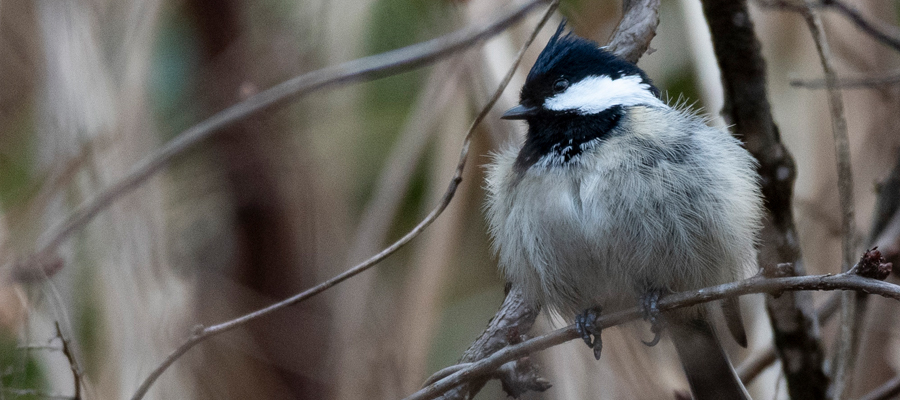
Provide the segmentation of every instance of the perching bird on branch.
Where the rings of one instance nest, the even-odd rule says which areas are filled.
[[[506,112],[502,118],[526,120],[529,127],[524,141],[497,153],[487,172],[487,216],[501,266],[510,282],[521,287],[529,301],[575,318],[576,327],[599,358],[600,332],[593,325],[596,314],[641,305],[657,336],[649,345],[655,344],[661,331],[670,333],[695,399],[749,399],[720,343],[705,306],[660,313],[655,304],[661,295],[735,281],[756,265],[755,246],[763,210],[754,158],[729,133],[707,126],[705,119],[679,106],[671,107],[659,99],[659,91],[641,69],[598,47],[596,43],[563,32],[564,22],[543,50],[529,74],[520,95],[520,104]],[[736,298],[722,303],[728,328],[741,345],[747,344]]]

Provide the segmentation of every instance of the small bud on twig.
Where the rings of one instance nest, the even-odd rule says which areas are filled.
[[[880,280],[886,279],[890,274],[892,270],[892,263],[886,261],[879,250],[876,247],[865,252],[853,270],[855,274],[865,277]]]

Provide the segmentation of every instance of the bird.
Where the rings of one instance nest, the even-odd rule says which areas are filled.
[[[726,130],[709,126],[709,120],[682,103],[669,105],[644,71],[591,41],[566,31],[564,20],[534,63],[521,90],[519,104],[501,115],[506,120],[525,120],[527,133],[496,151],[485,168],[485,211],[493,247],[507,281],[520,288],[527,302],[573,319],[577,330],[599,360],[602,343],[594,321],[599,314],[639,306],[657,336],[646,345],[655,345],[662,331],[672,338],[694,399],[749,399],[718,337],[709,305],[659,312],[656,302],[667,294],[736,281],[756,267],[756,255],[763,210],[756,159]],[[728,329],[739,344],[747,345],[737,297],[720,302]]]

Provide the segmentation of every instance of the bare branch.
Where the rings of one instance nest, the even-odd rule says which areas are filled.
[[[825,76],[826,85],[828,89],[828,99],[831,113],[838,171],[838,186],[840,197],[842,220],[842,234],[843,270],[846,271],[852,266],[854,257],[853,238],[855,223],[855,211],[853,195],[853,183],[850,158],[849,140],[842,96],[840,91],[836,89],[837,76],[833,66],[831,53],[822,24],[821,18],[811,6],[804,15],[816,45]]]
[[[842,271],[847,271],[853,265],[855,214],[849,141],[842,97],[840,91],[836,88],[837,76],[832,63],[832,57],[819,13],[811,7],[811,2],[807,0],[807,9],[802,14],[811,32],[824,72],[828,95],[838,171],[838,187],[841,211],[842,263]],[[850,379],[858,344],[857,314],[856,292],[842,292],[840,334],[837,339],[837,349],[833,388],[834,398],[840,400],[849,396]]]
[[[623,0],[623,17],[611,38],[607,49],[617,55],[633,63],[637,63],[640,58],[648,49],[651,41],[656,34],[656,29],[659,23],[659,0]]]
[[[900,395],[900,376],[898,376],[885,383],[859,399],[860,400],[886,400],[896,398],[896,396]]]
[[[846,273],[795,277],[768,278],[760,274],[745,280],[692,291],[672,294],[659,301],[659,307],[661,311],[691,306],[724,298],[756,293],[780,294],[788,291],[829,290],[847,290],[862,291],[900,301],[900,286],[858,275],[852,271]],[[455,386],[490,373],[506,363],[544,349],[578,338],[574,325],[566,327],[516,345],[505,348],[482,360],[472,363],[468,366],[428,386],[408,397],[404,400],[425,400],[432,399]],[[596,320],[596,324],[603,329],[641,318],[642,313],[638,306],[630,309],[603,315]]]
[[[736,369],[739,379],[745,384],[747,384],[757,377],[762,372],[778,359],[774,346],[766,346],[765,348],[758,352],[752,354],[739,365]]]
[[[877,26],[863,17],[856,9],[839,0],[823,0],[822,4],[836,10],[845,16],[861,30],[879,42],[900,52],[900,32],[898,32],[896,27]]]
[[[524,301],[523,294],[519,288],[512,287],[508,293],[500,309],[480,336],[473,342],[460,359],[460,363],[468,363],[480,360],[507,346],[522,342],[525,334],[530,330],[539,312],[537,308],[529,307]],[[487,382],[492,376],[486,376],[479,379],[474,379],[456,387],[440,396],[441,400],[460,399],[471,399]],[[456,366],[451,366],[436,373],[425,382],[426,386],[456,371]],[[531,384],[526,386],[546,390],[550,385],[534,374],[527,374]],[[507,375],[499,377],[504,387],[515,388],[528,379],[514,379]],[[516,360],[511,363],[529,365],[527,360]]]
[[[747,357],[736,369],[741,380],[746,384],[752,381],[760,373],[778,359],[775,350],[774,346],[770,345]],[[838,309],[840,305],[840,293],[833,293],[816,311],[816,315],[815,319],[822,325],[831,319]]]
[[[856,9],[840,0],[803,1],[785,0],[755,0],[761,6],[767,8],[800,13],[805,13],[810,9],[816,9],[828,7],[836,10],[850,20],[859,29],[873,38],[877,41],[895,50],[900,51],[900,31],[895,27],[886,25],[879,23],[873,23],[868,20]]]
[[[491,98],[472,123],[463,142],[457,167],[445,193],[438,205],[417,225],[400,239],[367,260],[316,286],[282,301],[256,311],[223,323],[208,327],[197,326],[193,334],[166,358],[142,383],[132,397],[133,400],[141,399],[150,387],[167,368],[196,344],[215,335],[225,332],[259,318],[308,299],[362,272],[375,265],[409,242],[427,228],[448,206],[462,180],[462,174],[466,163],[469,147],[476,128],[487,115],[508,84],[524,53],[525,48],[530,44],[537,32],[544,24],[559,2],[554,0],[548,7],[543,18],[529,40],[525,44],[511,67],[509,72]],[[519,8],[519,13],[530,9],[535,1]]]
[[[70,344],[63,334],[58,321],[55,322],[56,333],[62,344],[62,351],[68,361],[73,376],[74,392],[74,399],[82,399],[82,394],[81,383],[82,375],[81,370],[76,360]]]
[[[703,0],[704,11],[712,36],[714,48],[721,72],[725,103],[722,113],[727,123],[733,125],[734,134],[743,140],[746,147],[759,162],[758,172],[760,176],[762,193],[768,210],[760,237],[762,241],[758,261],[762,267],[789,262],[799,275],[804,275],[803,258],[792,210],[793,185],[796,177],[796,168],[793,158],[781,141],[779,130],[773,119],[767,91],[766,67],[745,0]],[[772,327],[776,352],[782,360],[790,398],[824,398],[828,380],[824,370],[824,352],[818,336],[809,292],[786,293],[779,297],[766,296],[766,306]]]
[[[900,83],[900,71],[892,71],[886,73],[874,76],[867,76],[848,78],[839,78],[834,86],[841,89],[873,89],[880,90],[884,89],[884,85],[892,85]],[[805,80],[799,79],[794,79],[790,81],[790,86],[808,89],[826,89],[827,85],[824,79]]]
[[[367,257],[384,246],[392,223],[395,219],[408,187],[415,174],[413,172],[426,150],[434,128],[438,123],[441,112],[453,98],[451,88],[459,86],[464,74],[461,73],[464,60],[462,56],[449,62],[435,67],[429,74],[421,94],[417,100],[386,159],[385,166],[376,180],[374,192],[364,208],[348,253],[350,262],[355,262]]]
[[[30,389],[22,389],[6,388],[2,388],[0,391],[8,393],[18,397],[34,397],[47,399],[54,400],[81,400],[78,398],[71,396],[57,394],[47,393],[38,390]]]
[[[36,350],[57,351],[62,351],[63,348],[52,345],[20,345],[15,348],[18,350]]]
[[[900,152],[891,173],[878,184],[878,194],[872,221],[870,246],[878,249],[887,261],[896,263],[900,254],[900,203]],[[749,356],[737,369],[742,382],[748,383],[767,367],[776,361],[773,348],[769,346]],[[816,311],[816,319],[821,324],[827,323],[840,307],[840,293],[833,293]],[[865,293],[858,293],[858,302],[866,298]]]
[[[452,33],[421,43],[314,71],[291,79],[253,96],[218,113],[183,132],[132,167],[127,174],[81,206],[59,225],[44,235],[37,251],[23,263],[17,265],[17,269],[37,269],[55,252],[56,248],[119,198],[135,189],[166,166],[174,159],[214,136],[224,128],[254,115],[280,107],[299,97],[325,88],[397,74],[434,62],[480,43],[504,30],[527,15],[539,5],[544,4],[545,0],[529,0],[490,23],[470,26]]]
[[[807,7],[805,4],[798,2],[790,0],[756,0],[756,3],[762,7],[772,9],[792,12],[796,12],[800,13],[805,11]]]

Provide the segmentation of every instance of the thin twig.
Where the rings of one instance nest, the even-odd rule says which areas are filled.
[[[34,268],[42,263],[66,240],[119,198],[135,189],[166,166],[174,159],[214,136],[224,128],[266,111],[276,109],[299,97],[325,88],[397,74],[432,63],[460,51],[467,49],[496,35],[523,18],[546,0],[529,0],[490,23],[470,26],[447,35],[399,49],[347,62],[315,71],[290,79],[226,109],[184,131],[157,150],[137,163],[126,175],[102,191],[99,195],[83,204],[64,221],[43,236],[37,251],[22,264],[17,265],[18,268]]]
[[[873,76],[867,76],[847,78],[841,78],[837,80],[835,87],[842,89],[870,89],[883,90],[885,85],[892,85],[900,83],[900,71],[893,71]],[[796,79],[790,80],[790,85],[794,87],[809,89],[813,90],[818,89],[824,89],[828,87],[824,79],[814,79],[810,80]]]
[[[316,286],[275,304],[220,324],[208,327],[197,326],[191,336],[168,356],[142,383],[132,397],[132,400],[140,400],[162,373],[179,358],[198,343],[213,336],[230,330],[256,319],[293,305],[319,294],[341,282],[362,272],[375,265],[399,249],[421,233],[441,214],[451,201],[461,181],[471,141],[476,128],[487,115],[502,93],[521,59],[522,51],[491,99],[482,109],[471,125],[464,139],[456,169],[445,193],[438,204],[423,220],[404,236],[371,258]],[[554,0],[548,7],[544,17],[536,29],[540,29],[559,2]],[[523,6],[520,10],[530,9],[530,6]]]
[[[779,399],[780,397],[778,396],[781,389],[781,384],[783,383],[781,382],[785,380],[785,375],[783,370],[782,369],[779,373],[778,377],[776,378],[775,387],[774,389],[772,398],[775,400]]]
[[[82,399],[81,388],[81,384],[82,374],[74,355],[69,342],[63,334],[58,321],[55,321],[56,334],[62,343],[62,351],[68,361],[73,376],[74,392],[74,399]]]
[[[349,253],[348,262],[354,262],[363,259],[382,247],[384,243],[410,182],[416,174],[412,173],[426,149],[433,132],[444,109],[452,100],[452,88],[458,86],[463,77],[462,70],[464,59],[451,60],[451,65],[438,65],[429,75],[422,93],[416,101],[408,118],[386,160],[385,165],[376,181],[374,193],[363,209]]]
[[[33,389],[24,389],[6,388],[2,388],[0,391],[11,394],[18,397],[23,397],[27,396],[55,400],[80,400],[74,397],[65,395],[47,393]]]
[[[773,363],[778,360],[774,345],[770,344],[747,357],[736,369],[739,377],[744,384],[748,384]],[[826,299],[826,300],[816,311],[816,320],[822,325],[829,321],[839,308],[841,293],[834,293]]]
[[[862,277],[851,272],[841,274],[775,278],[769,278],[759,275],[740,281],[697,290],[669,295],[659,302],[660,311],[691,306],[730,297],[756,293],[776,294],[786,291],[829,290],[847,290],[862,291],[900,301],[900,286],[882,281]],[[404,400],[429,400],[462,383],[491,373],[503,364],[579,337],[573,325],[566,327],[501,350],[484,359],[472,363],[467,367],[422,389]],[[642,312],[637,306],[629,309],[603,315],[596,320],[597,326],[604,329],[643,317]]]
[[[344,264],[352,265],[366,259],[390,243],[390,233],[404,200],[408,198],[408,188],[416,175],[415,170],[420,164],[436,133],[437,126],[447,107],[463,88],[466,67],[476,55],[471,52],[457,55],[431,68],[413,107],[385,159],[384,165],[374,183],[375,188],[364,207],[344,259]],[[354,338],[364,336],[370,328],[369,320],[358,315],[372,300],[377,280],[375,274],[357,276],[352,286],[344,286],[333,304],[337,311],[333,313],[336,325],[342,327],[335,332],[335,343],[342,343],[335,357],[341,365],[357,364],[361,351],[379,347],[379,340],[391,340],[392,336],[388,335],[362,343]],[[335,386],[346,387],[358,381],[354,373],[346,373],[339,376]],[[436,179],[439,185],[444,185],[444,178]],[[454,146],[449,146],[450,151],[456,151]]]
[[[900,395],[900,376],[897,376],[860,398],[859,400],[884,400],[896,398],[896,396]]]
[[[758,376],[763,371],[774,363],[778,358],[774,346],[768,345],[762,350],[752,354],[746,359],[736,368],[736,372],[740,380],[746,385]]]
[[[900,36],[895,27],[893,32],[888,32],[889,28],[882,26],[877,26],[863,17],[856,9],[839,0],[823,0],[823,5],[828,6],[836,10],[845,16],[861,30],[875,39],[879,42],[900,52]]]
[[[778,10],[801,13],[806,10],[807,6],[800,2],[789,0],[754,0],[760,7],[771,9]]]
[[[450,375],[470,366],[472,364],[468,362],[462,362],[464,363],[455,364],[440,370],[431,375],[425,382],[422,386],[427,386],[432,384]]]
[[[819,13],[811,5],[811,1],[807,0],[807,8],[803,15],[812,35],[824,72],[829,102],[838,173],[838,188],[841,212],[842,258],[842,271],[848,271],[854,263],[854,247],[855,211],[853,193],[853,181],[851,168],[849,140],[842,96],[836,86],[838,79],[832,63],[832,56]],[[836,366],[834,371],[834,398],[840,400],[845,399],[849,394],[850,381],[856,354],[858,330],[856,328],[856,294],[852,292],[842,293],[840,334],[837,340]]]
[[[20,345],[15,348],[18,350],[36,350],[57,351],[61,351],[62,348],[52,345]]]
[[[819,9],[825,7],[833,8],[846,17],[861,30],[879,42],[900,52],[900,34],[895,27],[888,27],[883,24],[878,24],[879,26],[870,22],[864,17],[854,8],[839,0],[823,0],[820,2],[811,1],[781,0],[755,0],[762,7],[804,14],[808,9]],[[890,28],[893,28],[893,32],[889,32]]]
[[[469,347],[463,354],[457,365],[465,364],[483,359],[507,346],[521,342],[524,336],[532,327],[540,311],[540,307],[530,305],[525,299],[521,289],[512,285],[507,293],[502,305],[482,333]],[[503,388],[521,392],[521,382],[531,382],[524,386],[546,390],[549,386],[547,382],[535,374],[521,375],[512,380],[510,375],[495,374],[471,380],[446,392],[441,396],[441,400],[472,399],[492,377],[499,379]],[[455,366],[451,366],[436,373],[429,378],[423,386],[426,386],[456,371]],[[515,363],[526,368],[512,368],[521,371],[533,371],[532,367],[527,365],[532,360],[516,360]]]

